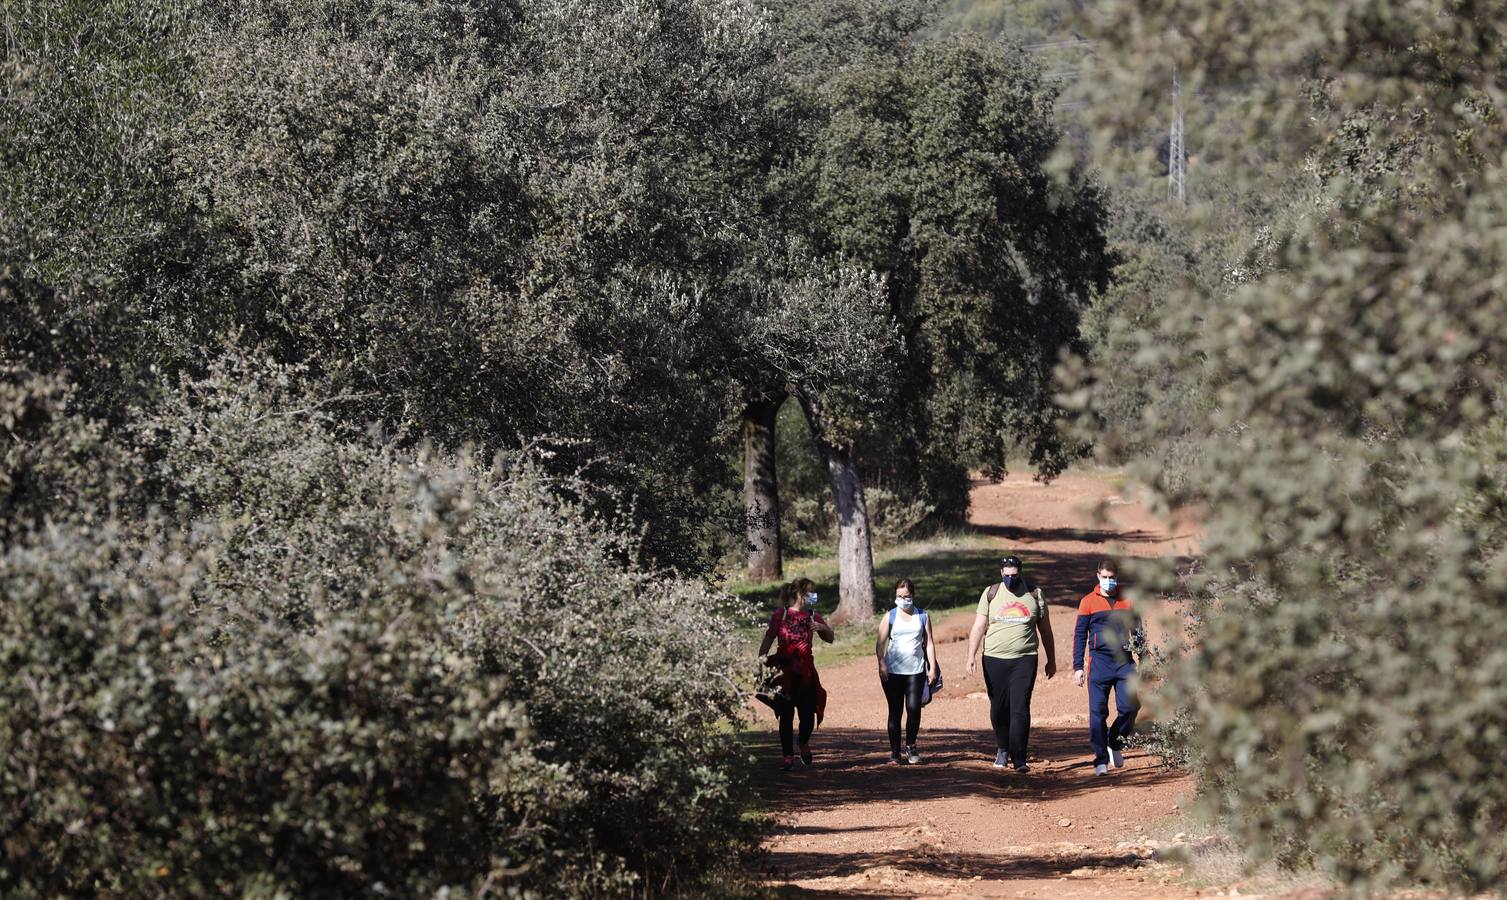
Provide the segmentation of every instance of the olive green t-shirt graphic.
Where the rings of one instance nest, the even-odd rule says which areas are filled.
[[[988,625],[984,642],[984,656],[1002,659],[1013,659],[1037,653],[1039,643],[1037,623],[1046,608],[1039,588],[1029,587],[1023,595],[1014,595],[1001,584],[991,604],[988,588],[981,594],[977,608],[977,614],[987,616]]]

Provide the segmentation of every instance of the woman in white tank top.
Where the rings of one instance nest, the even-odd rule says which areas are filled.
[[[913,586],[909,579],[901,579],[895,588],[895,609],[882,618],[876,643],[876,654],[880,679],[888,704],[888,731],[891,748],[890,765],[898,765],[903,760],[917,765],[921,760],[915,746],[919,730],[924,688],[927,682],[934,680],[936,671],[936,651],[929,617],[915,606]],[[906,715],[905,730],[906,738],[904,758],[901,752],[901,723],[902,709]]]

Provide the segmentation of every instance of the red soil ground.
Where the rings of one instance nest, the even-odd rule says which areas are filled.
[[[1018,474],[997,485],[979,481],[973,489],[973,523],[1026,560],[1027,572],[1048,597],[1060,671],[1052,681],[1039,674],[1033,699],[1032,772],[1024,775],[992,768],[994,745],[981,675],[965,676],[966,636],[972,613],[935,623],[946,688],[925,710],[918,747],[925,759],[920,766],[886,767],[885,703],[872,658],[856,660],[822,672],[830,697],[827,719],[812,741],[817,764],[772,779],[779,826],[767,845],[766,880],[793,895],[843,897],[1189,896],[1196,892],[1176,883],[1174,867],[1150,861],[1146,835],[1192,794],[1191,780],[1139,751],[1128,752],[1126,767],[1096,778],[1087,741],[1086,691],[1071,682],[1071,642],[1078,599],[1093,587],[1096,564],[1104,555],[1171,558],[1195,551],[1192,528],[1167,527],[1101,475],[1066,474],[1047,486]],[[778,767],[773,734],[761,764]],[[996,573],[980,571],[980,591]],[[774,718],[765,711],[762,722],[772,728]]]

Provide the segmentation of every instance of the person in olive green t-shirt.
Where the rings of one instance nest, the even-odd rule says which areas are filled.
[[[1055,645],[1045,601],[1042,592],[1021,575],[1022,563],[1018,557],[1008,556],[1002,560],[1000,582],[985,589],[978,604],[976,618],[970,634],[967,673],[974,673],[981,640],[984,654],[984,678],[990,702],[991,723],[996,737],[995,769],[1013,766],[1016,772],[1028,772],[1027,752],[1030,724],[1030,702],[1036,677],[1039,647],[1044,643],[1046,656],[1045,675],[1049,679],[1056,675]]]

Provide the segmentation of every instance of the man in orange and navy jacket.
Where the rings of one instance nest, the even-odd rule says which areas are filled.
[[[1117,768],[1124,766],[1123,742],[1133,731],[1139,705],[1132,682],[1136,669],[1132,649],[1141,645],[1140,622],[1118,589],[1116,563],[1106,559],[1098,569],[1098,586],[1081,600],[1075,627],[1073,664],[1075,684],[1082,686],[1088,682],[1090,743],[1094,752],[1095,775],[1105,775],[1111,762]],[[1110,690],[1115,692],[1117,718],[1106,728]]]

